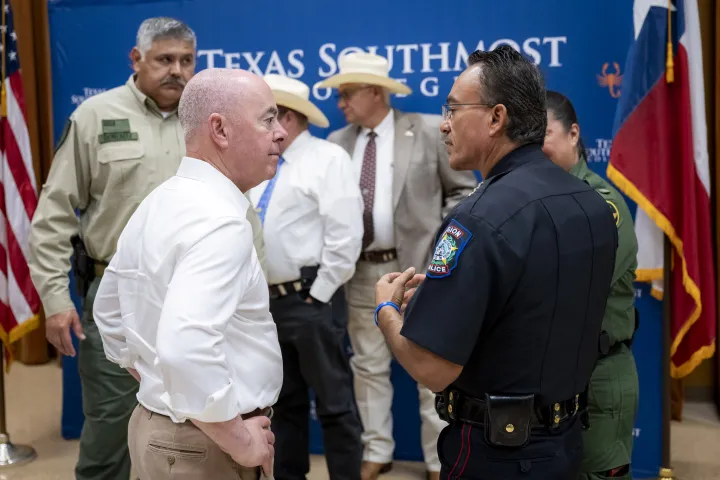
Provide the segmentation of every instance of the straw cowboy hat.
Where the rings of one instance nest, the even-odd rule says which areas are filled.
[[[343,84],[354,83],[368,84],[380,86],[386,88],[393,93],[408,95],[413,91],[401,82],[389,78],[389,65],[387,59],[381,56],[362,52],[358,53],[350,53],[339,58],[338,62],[339,66],[339,73],[324,80],[318,83],[318,87],[325,88],[336,88]]]
[[[319,108],[309,101],[310,88],[302,82],[285,76],[273,74],[269,74],[264,77],[265,82],[269,85],[273,93],[276,104],[296,111],[306,116],[309,122],[319,127],[324,128],[329,127],[329,121]]]

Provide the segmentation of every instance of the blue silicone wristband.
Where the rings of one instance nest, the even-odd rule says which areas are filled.
[[[386,306],[392,306],[399,314],[400,312],[400,308],[395,303],[390,301],[387,301],[380,304],[376,307],[374,315],[374,319],[376,326],[380,326],[378,324],[378,314],[381,308],[385,307]]]

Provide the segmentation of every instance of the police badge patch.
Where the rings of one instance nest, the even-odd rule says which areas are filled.
[[[441,278],[449,276],[452,271],[458,264],[459,256],[473,235],[465,227],[455,220],[451,220],[437,244],[431,261],[426,272],[426,277],[437,278]]]

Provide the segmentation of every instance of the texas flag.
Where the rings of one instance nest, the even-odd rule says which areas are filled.
[[[653,295],[662,296],[663,259],[663,234],[668,236],[673,246],[672,276],[671,375],[676,378],[686,376],[703,360],[714,355],[716,331],[716,296],[710,210],[710,186],[700,30],[697,0],[634,0],[634,41],[629,50],[614,127],[614,136],[607,175],[622,191],[638,205],[635,227],[639,245],[637,281],[653,282]]]

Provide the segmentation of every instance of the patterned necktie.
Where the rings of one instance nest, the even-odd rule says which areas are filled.
[[[284,162],[284,158],[280,157],[277,166],[276,173],[272,179],[268,183],[260,199],[257,207],[258,215],[261,221],[261,224],[264,224],[265,217],[271,196],[280,171],[280,168]]]
[[[364,229],[364,233],[362,243],[362,250],[366,249],[373,241],[374,237],[373,212],[376,172],[376,148],[375,137],[378,135],[373,131],[368,133],[369,139],[365,149],[360,179],[360,186],[364,203],[363,221]]]

